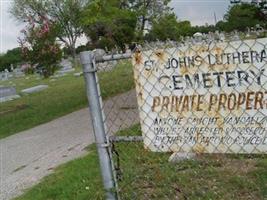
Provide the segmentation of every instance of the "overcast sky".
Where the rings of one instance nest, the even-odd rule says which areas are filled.
[[[206,23],[210,24],[214,24],[215,19],[214,18],[214,13],[215,13],[218,21],[221,20],[224,14],[227,10],[229,5],[230,0],[172,0],[171,5],[174,9],[174,11],[180,20],[190,20],[193,25],[203,25]],[[20,34],[20,31],[24,26],[17,22],[10,15],[8,11],[10,7],[12,0],[0,0],[0,52],[5,52],[9,49],[14,48],[18,46],[17,39]]]

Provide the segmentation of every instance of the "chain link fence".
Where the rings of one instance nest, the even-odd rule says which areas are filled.
[[[81,57],[84,67],[85,77],[92,75],[91,81],[87,79],[88,97],[93,118],[96,137],[102,134],[101,139],[96,139],[99,153],[103,179],[107,194],[107,199],[258,199],[267,199],[267,158],[265,154],[267,150],[267,134],[266,130],[267,120],[267,71],[266,67],[267,55],[267,40],[265,32],[261,29],[253,32],[224,34],[222,33],[196,34],[194,38],[184,38],[179,42],[157,42],[144,45],[138,48],[132,53],[95,57],[89,52],[84,52]],[[119,62],[113,67],[108,67],[110,79],[109,83],[104,83],[98,80],[96,73],[98,65],[102,66],[100,74],[105,70],[101,64],[115,61]],[[108,91],[100,90],[104,84],[110,84],[114,90],[114,96],[103,102],[100,97]],[[118,82],[115,77],[119,75],[125,77],[122,82]],[[92,90],[93,85],[97,86]]]

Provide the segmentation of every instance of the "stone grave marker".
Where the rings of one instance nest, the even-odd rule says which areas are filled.
[[[15,99],[20,98],[20,97],[17,93],[15,88],[13,87],[0,87],[0,103],[8,101]]]
[[[38,85],[36,86],[22,90],[21,92],[27,94],[35,93],[46,89],[48,88],[48,85]]]
[[[58,72],[57,70],[57,74],[54,76],[56,76],[60,77],[65,75],[67,73],[75,71],[75,70],[72,65],[72,64],[69,59],[63,59],[60,64],[61,68]]]

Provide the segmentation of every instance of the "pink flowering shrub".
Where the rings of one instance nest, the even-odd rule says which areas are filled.
[[[48,77],[52,75],[55,71],[58,63],[61,58],[62,54],[60,46],[56,41],[56,34],[57,28],[56,24],[51,22],[44,15],[36,20],[31,17],[28,18],[27,25],[21,32],[23,37],[19,38],[19,42],[22,50],[23,55],[25,60],[29,62],[31,66],[37,66],[36,68],[41,71],[44,77]]]
[[[36,67],[37,66],[33,66],[28,63],[21,65],[21,70],[26,73],[29,74],[33,74]]]

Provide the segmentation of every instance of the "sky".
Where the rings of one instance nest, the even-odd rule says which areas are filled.
[[[230,0],[171,0],[170,6],[174,8],[174,12],[175,12],[179,20],[187,20],[191,21],[192,25],[203,25],[206,23],[211,24],[215,24],[215,19],[214,15],[216,15],[217,21],[222,20],[223,16],[226,12],[228,8]],[[10,49],[17,47],[18,45],[17,39],[20,35],[20,30],[22,30],[24,26],[20,23],[15,20],[9,13],[9,9],[12,3],[12,0],[0,0],[0,53],[6,52],[9,48]]]
[[[192,25],[205,25],[206,23],[211,24],[215,24],[215,16],[216,14],[217,21],[222,20],[224,15],[228,9],[228,8],[230,4],[230,0],[172,0],[170,4],[170,6],[174,8],[174,12],[175,12],[179,20],[190,20]]]

